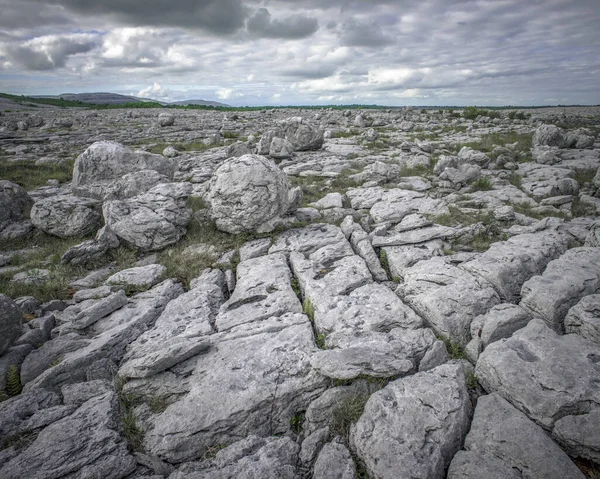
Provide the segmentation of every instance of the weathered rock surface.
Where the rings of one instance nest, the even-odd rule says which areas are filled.
[[[564,323],[566,333],[576,333],[589,340],[600,344],[600,294],[594,294],[585,297],[578,303],[570,309],[565,318]]]
[[[421,261],[404,272],[404,283],[398,286],[397,294],[427,322],[436,332],[464,345],[471,339],[470,330],[471,321],[477,316],[483,314],[500,302],[500,298],[490,283],[460,268],[447,263],[443,257],[435,257],[428,260]]]
[[[314,465],[313,476],[314,479],[357,479],[356,469],[350,453],[346,447],[340,443],[332,442],[325,445],[322,449]]]
[[[308,122],[301,117],[291,117],[279,123],[279,125],[283,131],[287,140],[291,143],[295,151],[318,150],[323,146],[324,136],[324,132]]]
[[[245,155],[240,157],[228,160],[219,167],[211,180],[207,200],[210,205],[210,214],[216,222],[218,228],[226,232],[235,233],[256,231],[261,232],[271,231],[281,221],[281,217],[297,207],[299,191],[292,189],[286,176],[275,164],[263,157],[256,155]]]
[[[565,139],[563,130],[555,125],[546,124],[541,126],[535,131],[532,142],[534,146],[554,146],[560,148],[564,146]]]
[[[133,151],[116,142],[110,141],[100,141],[94,143],[79,156],[75,163],[73,172],[72,189],[75,194],[103,200],[108,199],[122,199],[142,193],[164,179],[172,180],[176,167],[175,161],[164,156],[141,151]],[[153,174],[142,170],[153,170]]]
[[[442,478],[454,455],[460,448],[469,428],[471,412],[471,403],[466,389],[464,366],[458,363],[449,363],[432,370],[394,381],[371,396],[360,419],[351,429],[350,440],[352,448],[364,463],[370,475],[378,479],[419,477],[426,478]]]
[[[0,180],[0,232],[11,225],[27,218],[30,209],[33,204],[33,200],[21,186],[6,180]]]
[[[521,412],[516,409],[498,394],[494,393],[478,399],[470,431],[465,440],[464,451],[459,451],[453,459],[448,472],[448,479],[465,479],[486,477],[495,479],[520,478],[547,478],[554,477],[583,479],[584,475],[561,449],[546,434],[543,429],[532,422]]]
[[[213,326],[218,310],[224,299],[222,285],[224,279],[223,274],[219,270],[215,278],[201,278],[190,291],[183,294],[169,303],[152,328],[144,333],[134,342],[130,344],[119,372],[121,376],[128,378],[141,378],[151,376],[158,373],[207,350],[210,346],[210,342],[204,338],[215,332]]]
[[[62,360],[53,367],[44,371],[26,385],[26,389],[32,389],[37,387],[56,388],[66,384],[87,380],[87,370],[99,362],[107,359],[116,363],[120,362],[125,352],[126,347],[150,327],[160,315],[168,303],[183,292],[181,285],[171,280],[166,280],[148,291],[140,293],[130,298],[127,306],[117,310],[96,322],[90,326],[87,335],[90,339],[88,344],[62,356]],[[44,347],[52,345],[54,341],[49,341]]]
[[[181,462],[198,458],[208,448],[248,433],[264,436],[286,431],[289,427],[290,420],[298,411],[305,410],[309,403],[325,389],[325,379],[312,370],[309,361],[310,356],[316,349],[310,324],[306,316],[296,313],[288,313],[282,316],[265,319],[252,328],[244,328],[213,339],[213,346],[197,360],[189,393],[153,419],[153,428],[147,433],[145,443],[149,451],[170,462]],[[203,404],[199,410],[197,404]]]
[[[549,263],[541,276],[535,276],[523,284],[521,295],[522,299],[520,305],[534,315],[543,319],[551,327],[559,332],[564,331],[564,319],[570,308],[585,296],[600,292],[600,248],[581,247],[571,249],[559,258]]]
[[[75,478],[96,477],[124,477],[135,469],[136,462],[133,456],[129,453],[125,442],[119,433],[119,406],[116,394],[111,391],[100,391],[99,394],[85,401],[71,414],[66,414],[64,408],[54,415],[55,421],[45,427],[32,442],[11,459],[0,467],[0,476],[9,479],[19,479],[26,477],[54,478],[67,476]],[[45,426],[44,421],[40,424],[30,418],[28,422],[33,423],[30,427],[21,427],[21,433],[33,432],[38,426]],[[44,409],[33,416],[50,413],[49,409]]]
[[[31,220],[33,225],[49,234],[63,238],[85,236],[98,230],[102,223],[102,218],[100,212],[100,203],[96,200],[85,198],[80,198],[69,195],[63,195],[63,196],[51,197],[36,201],[31,210]]]
[[[524,328],[517,332],[510,338],[490,344],[480,356],[476,368],[477,378],[487,392],[496,392],[546,430],[567,450],[577,450],[581,456],[597,461],[600,457],[599,444],[597,434],[581,434],[575,423],[584,423],[587,431],[599,430],[600,388],[596,379],[600,371],[597,344],[574,334],[560,336],[539,319],[534,319]],[[562,427],[554,431],[560,421]]]
[[[479,353],[490,344],[501,339],[509,337],[515,332],[526,326],[531,319],[531,314],[519,306],[509,303],[502,303],[493,307],[485,314],[474,318],[471,324],[471,340],[465,348],[467,355],[472,362],[476,363]]]
[[[145,251],[159,250],[176,243],[185,234],[187,225],[191,217],[192,211],[187,205],[185,199],[176,192],[171,191],[159,185],[146,193],[129,199],[108,201],[103,204],[103,213],[107,226],[115,233],[118,238],[135,247]]]
[[[232,478],[263,479],[293,479],[297,477],[298,446],[289,438],[262,438],[251,435],[244,439],[235,443],[218,452],[214,460],[203,463],[189,463],[184,465],[176,472],[170,475],[168,479],[227,479]]]
[[[166,271],[165,267],[159,264],[149,264],[149,265],[130,268],[120,271],[110,276],[105,282],[107,285],[116,285],[134,287],[146,287],[148,288],[158,283]]]
[[[0,294],[0,355],[2,354],[18,339],[22,332],[22,326],[21,324],[23,315],[16,303],[7,296]]]
[[[557,258],[567,250],[570,239],[568,235],[557,232],[544,232],[528,234],[514,236],[506,241],[494,243],[488,250],[473,260],[460,265],[466,270],[488,281],[503,300],[510,302],[518,301],[523,283],[532,277],[541,274],[549,262]]]

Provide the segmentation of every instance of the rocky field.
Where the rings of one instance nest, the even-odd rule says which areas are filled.
[[[272,479],[431,478],[600,478],[600,108],[556,108],[533,110],[310,109],[246,111],[60,109],[2,102],[0,112],[0,478]]]

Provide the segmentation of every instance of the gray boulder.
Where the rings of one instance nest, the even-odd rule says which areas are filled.
[[[252,153],[252,152],[247,142],[238,141],[237,142],[229,146],[227,150],[227,158],[237,157]]]
[[[479,357],[476,368],[477,379],[486,391],[498,393],[505,399],[550,433],[569,454],[576,451],[576,455],[596,461],[600,461],[600,442],[598,434],[600,430],[600,388],[596,385],[599,372],[598,345],[575,334],[560,336],[539,319],[534,319],[524,328],[513,334],[511,338],[496,342],[488,346]]]
[[[172,180],[176,169],[176,161],[160,155],[141,151],[133,151],[116,142],[108,141],[100,141],[94,143],[81,154],[76,160],[73,171],[72,190],[75,194],[98,199],[123,198],[139,194],[154,185],[165,180]],[[151,170],[155,173],[139,173],[143,170]]]
[[[262,438],[252,435],[246,438],[234,443],[217,453],[215,458],[211,461],[185,464],[177,471],[170,475],[168,479],[229,479],[233,478],[256,479],[296,479],[298,472],[296,468],[298,457],[299,447],[289,437],[275,438]]]
[[[160,113],[158,116],[157,122],[158,126],[163,127],[173,126],[175,121],[175,117],[172,115],[168,113]]]
[[[433,479],[441,479],[453,456],[459,450],[468,431],[472,409],[470,399],[466,388],[464,366],[459,363],[448,363],[432,370],[394,381],[370,397],[361,416],[356,425],[351,427],[350,442],[352,448],[365,465],[370,475],[377,478],[419,477]]]
[[[293,211],[298,206],[298,189],[292,189],[286,175],[273,162],[259,155],[244,155],[244,156],[227,160],[216,170],[210,182],[209,190],[206,199],[210,206],[210,214],[220,230],[231,233],[254,232],[265,232],[272,231],[282,220],[282,216]]]
[[[87,400],[70,415],[64,415],[70,410],[63,408],[58,410],[60,418],[43,429],[31,444],[23,449],[14,457],[0,467],[0,476],[7,479],[20,479],[26,477],[55,478],[67,476],[82,479],[88,477],[124,477],[136,468],[136,460],[129,452],[126,444],[119,433],[119,403],[115,393],[101,391],[101,394]]]
[[[21,186],[6,180],[0,180],[0,232],[12,224],[26,219],[29,215],[29,210],[33,204],[33,200]]]
[[[595,139],[591,131],[586,129],[578,129],[568,132],[566,135],[564,146],[566,148],[574,148],[579,149],[592,148],[594,145]]]
[[[93,239],[85,241],[68,249],[61,258],[61,262],[64,264],[70,264],[75,266],[84,265],[92,265],[102,260],[105,256],[109,249],[109,245],[107,243]]]
[[[31,222],[38,228],[49,234],[63,238],[84,236],[94,232],[99,229],[102,223],[102,218],[100,212],[100,202],[92,199],[84,198],[68,195],[58,196],[45,198],[36,202],[31,210]]]
[[[562,148],[565,142],[565,137],[564,133],[562,129],[554,125],[544,124],[537,128],[533,136],[532,142],[533,146],[552,146]]]
[[[92,305],[82,310],[73,320],[71,326],[75,329],[79,330],[84,329],[126,305],[128,300],[123,290],[119,290],[119,291],[99,300]]]
[[[570,309],[566,316],[564,321],[565,331],[567,334],[572,333],[578,334],[587,339],[600,344],[600,294],[594,294],[585,297],[578,303]]]
[[[130,268],[120,271],[110,276],[105,282],[105,284],[112,285],[147,288],[151,287],[158,283],[166,271],[165,267],[159,264],[149,264],[149,265]]]
[[[465,440],[464,450],[457,453],[452,461],[447,475],[448,479],[477,479],[484,477],[491,479],[542,479],[553,478],[584,479],[584,475],[556,443],[549,438],[542,428],[535,424],[498,394],[479,397],[470,431]]]
[[[268,155],[274,138],[285,138],[284,132],[280,129],[270,129],[265,132],[261,137],[257,145],[257,154],[262,155]]]
[[[487,167],[490,162],[490,158],[483,152],[474,149],[470,147],[462,147],[458,154],[458,159],[461,164],[466,164],[475,165],[483,168]]]
[[[357,479],[356,467],[349,451],[342,443],[332,442],[324,446],[318,456],[314,466],[313,475],[313,479]]]
[[[558,332],[564,331],[564,319],[570,308],[586,295],[600,293],[600,248],[588,247],[578,247],[569,250],[559,258],[549,263],[542,275],[533,277],[523,284],[520,305],[534,315],[543,319],[551,327]]]
[[[40,347],[31,352],[24,360],[21,369],[21,380],[23,384],[27,384],[41,374],[61,361],[66,354],[75,351],[88,345],[90,341],[75,333],[67,333],[45,343]]]
[[[527,325],[531,318],[530,314],[519,306],[509,303],[502,303],[493,307],[485,314],[474,318],[471,324],[471,339],[466,348],[466,352],[469,359],[474,363],[476,363],[479,353],[490,344],[501,339],[509,337],[515,332]]]
[[[16,303],[7,296],[0,294],[0,355],[2,355],[19,337],[22,333],[22,319],[23,315]]]
[[[273,137],[269,150],[269,156],[275,159],[282,159],[291,158],[294,150],[294,146],[286,138]]]
[[[146,193],[129,199],[108,201],[103,204],[103,214],[107,225],[117,237],[134,247],[146,251],[153,251],[162,249],[179,241],[186,231],[186,227],[192,215],[192,210],[188,207],[185,199],[178,192],[169,190],[166,185],[158,185]]]
[[[323,146],[324,138],[324,131],[307,122],[307,121],[300,117],[292,117],[278,123],[283,131],[287,140],[293,145],[295,151],[319,150]]]
[[[439,179],[443,182],[442,185],[447,186],[453,189],[458,190],[467,185],[473,182],[479,178],[481,174],[481,169],[478,165],[466,164],[462,164],[456,168],[448,167],[440,174]]]

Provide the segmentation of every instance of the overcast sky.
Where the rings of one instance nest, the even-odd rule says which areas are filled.
[[[400,105],[499,105],[600,104],[600,0],[152,0],[0,0],[0,91],[21,94],[48,94],[106,91],[173,101],[192,98],[214,100],[234,105],[365,104]]]

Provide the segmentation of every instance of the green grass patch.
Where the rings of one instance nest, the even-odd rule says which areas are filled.
[[[437,224],[445,226],[450,226],[454,227],[471,225],[477,223],[490,224],[493,220],[493,214],[489,212],[484,213],[476,212],[478,213],[464,212],[458,207],[454,205],[448,205],[449,213],[433,216],[429,218]]]
[[[330,427],[330,434],[332,438],[338,436],[347,442],[351,425],[359,420],[363,413],[366,404],[369,398],[369,395],[359,394],[341,402],[333,411],[331,424]]]
[[[515,172],[512,172],[508,178],[509,183],[519,189],[522,189],[522,176]]]
[[[359,186],[359,183],[349,177],[358,172],[353,169],[348,169],[343,171],[336,178],[326,178],[312,175],[303,177],[299,176],[291,177],[290,181],[293,186],[298,186],[302,189],[303,197],[300,207],[305,207],[312,203],[317,201],[329,193],[336,192],[343,194],[350,188]]]
[[[315,312],[314,306],[309,298],[306,298],[303,303],[303,313],[306,314],[311,322],[314,322]]]
[[[597,169],[594,168],[590,169],[574,169],[569,175],[571,178],[576,180],[582,187],[586,183],[591,183],[596,174]]]
[[[508,236],[504,233],[501,230],[496,224],[492,224],[486,226],[484,231],[481,232],[474,237],[472,241],[468,244],[474,251],[478,251],[482,252],[487,251],[492,244],[500,241],[504,241],[508,239]]]
[[[351,129],[352,130],[344,131],[336,131],[332,133],[331,138],[349,138],[354,137],[359,135],[361,133],[357,130]]]
[[[32,250],[23,255],[15,255],[12,263],[21,266],[23,271],[38,269],[47,269],[50,273],[49,279],[40,284],[25,284],[10,282],[15,272],[0,274],[0,293],[13,298],[31,295],[43,302],[55,299],[65,300],[71,298],[74,291],[69,285],[71,281],[88,273],[85,267],[65,265],[60,263],[60,258],[69,248],[78,244],[86,239],[78,238],[63,239],[44,234],[31,238],[20,240],[18,247]],[[0,242],[0,251],[6,251],[15,247],[14,242]]]
[[[382,267],[386,273],[388,278],[392,277],[390,269],[389,262],[386,251],[382,249],[381,248],[379,255],[379,260],[381,264]]]
[[[290,430],[296,434],[300,434],[302,431],[302,427],[304,422],[305,416],[305,411],[301,411],[297,413],[290,419]]]
[[[19,185],[28,191],[35,189],[41,186],[46,186],[48,179],[55,179],[62,183],[70,182],[72,178],[74,160],[70,160],[61,165],[44,165],[36,166],[34,162],[26,161],[18,161],[14,162],[0,161],[0,178],[10,181]]]
[[[491,118],[501,118],[502,115],[499,111],[483,109],[480,109],[476,107],[471,106],[463,109],[463,118],[467,119],[474,120],[479,116],[483,116]]]
[[[451,359],[467,359],[465,354],[464,349],[460,344],[454,342],[446,336],[442,335],[437,335],[439,339],[443,341],[446,347],[446,349]]]
[[[470,192],[481,191],[488,191],[493,190],[493,188],[492,181],[487,177],[481,177],[471,183],[470,188]]]
[[[494,132],[482,136],[481,140],[471,142],[455,144],[454,148],[456,152],[460,151],[463,147],[470,147],[476,150],[490,153],[495,146],[502,146],[511,145],[517,142],[516,151],[528,151],[532,146],[533,133],[520,133],[513,131],[504,133]]]
[[[527,216],[531,218],[538,219],[543,219],[547,217],[555,217],[565,219],[569,219],[570,215],[567,213],[559,210],[553,211],[544,210],[536,211],[533,209],[538,208],[533,206],[528,203],[522,202],[524,203],[516,203],[512,204],[516,212]]]
[[[228,139],[236,139],[240,137],[240,133],[235,131],[223,131],[222,134],[223,138]]]
[[[207,145],[199,141],[184,143],[170,143],[162,142],[154,144],[147,149],[147,151],[157,154],[162,154],[165,148],[169,146],[173,146],[177,151],[182,152],[203,152],[220,146],[222,145],[217,144]]]

